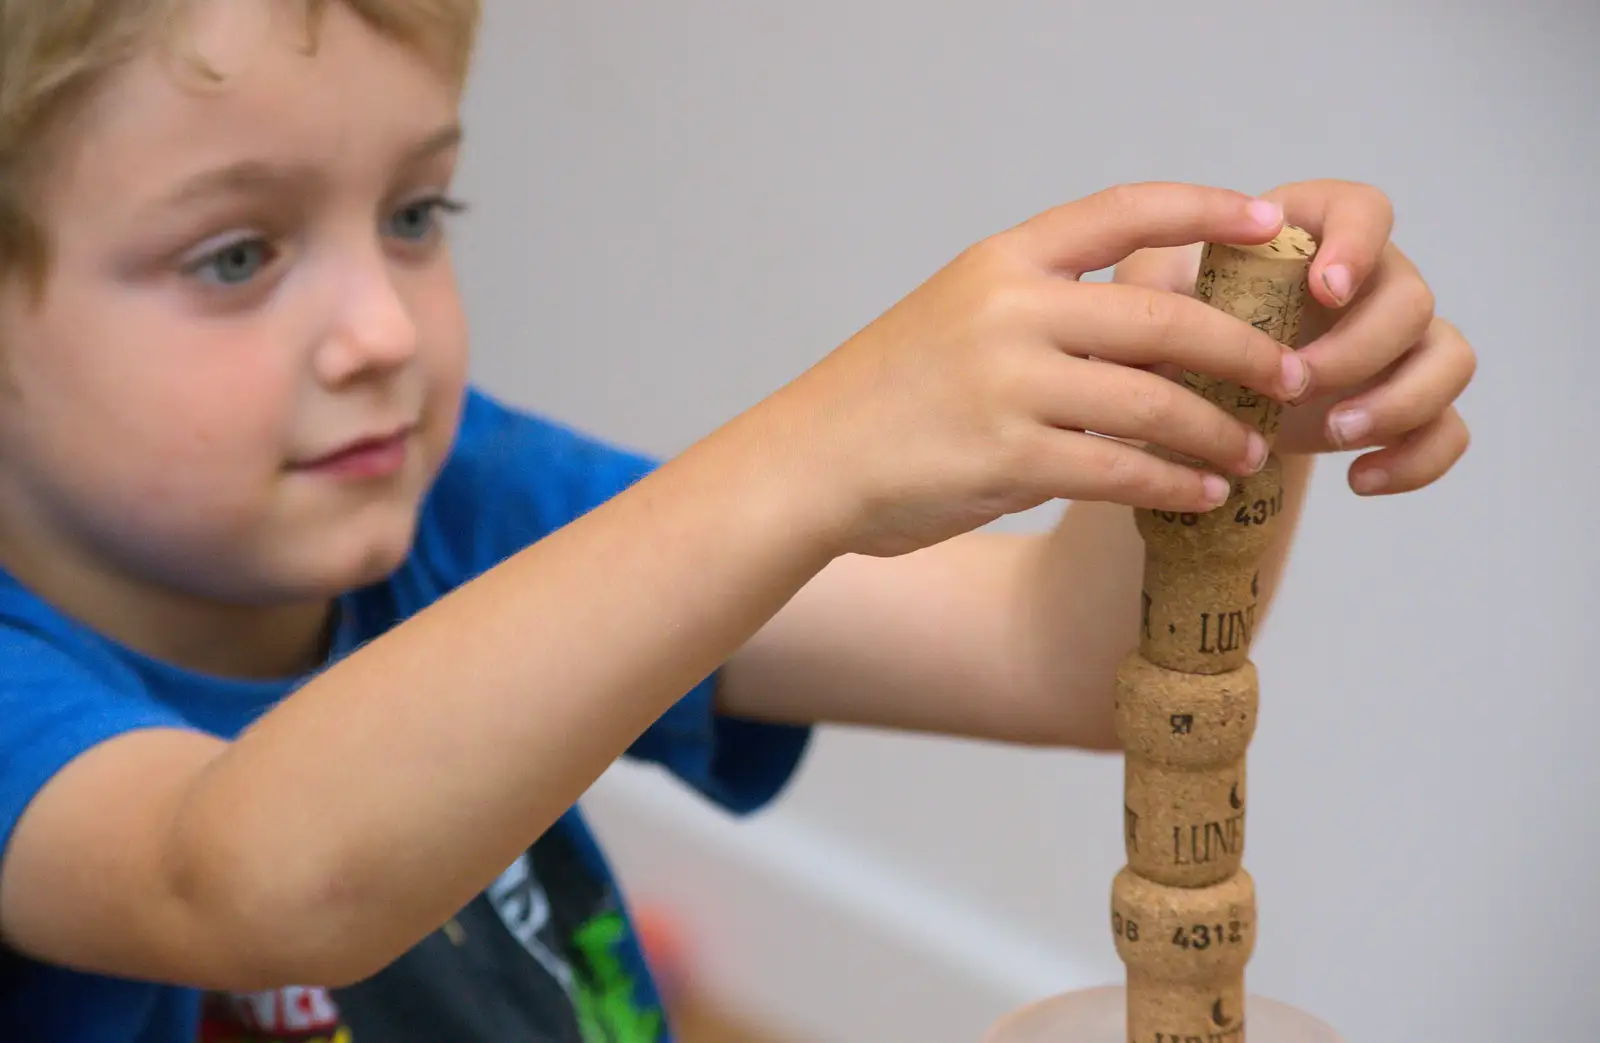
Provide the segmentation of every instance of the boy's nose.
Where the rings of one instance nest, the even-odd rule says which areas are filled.
[[[346,383],[371,371],[403,366],[416,356],[419,343],[417,323],[388,273],[381,271],[365,273],[346,281],[329,334],[318,352],[317,365],[319,377],[330,385]]]

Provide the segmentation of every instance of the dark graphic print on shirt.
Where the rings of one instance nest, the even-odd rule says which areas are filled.
[[[445,926],[372,978],[344,989],[289,988],[248,996],[208,995],[202,1014],[201,1043],[498,1043],[511,1039],[531,1043],[658,1043],[666,1038],[665,1018],[657,1005],[645,1002],[623,953],[633,940],[614,887],[588,867],[563,829],[551,830]]]

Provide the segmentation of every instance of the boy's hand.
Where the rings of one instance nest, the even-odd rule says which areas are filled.
[[[1251,429],[1194,393],[1144,368],[1165,363],[1229,379],[1286,402],[1304,389],[1304,369],[1296,355],[1245,323],[1169,289],[1079,281],[1081,275],[1113,265],[1135,251],[1215,240],[1242,244],[1268,242],[1283,226],[1281,209],[1237,192],[1182,184],[1142,184],[1114,188],[1050,210],[973,246],[795,382],[781,398],[798,403],[807,459],[823,461],[820,480],[839,491],[845,550],[880,555],[914,550],[1055,498],[1098,500],[1178,511],[1201,511],[1221,504],[1229,488],[1219,474],[1248,474],[1260,466],[1265,447]],[[1212,465],[1215,475],[1169,462],[1121,439],[1158,445]]]
[[[1468,447],[1469,430],[1453,404],[1473,377],[1476,361],[1472,346],[1451,323],[1435,315],[1433,295],[1418,270],[1390,240],[1394,214],[1388,198],[1369,186],[1337,180],[1313,180],[1285,185],[1265,195],[1284,206],[1289,222],[1305,228],[1320,242],[1309,276],[1316,304],[1308,315],[1302,356],[1312,376],[1308,397],[1286,412],[1277,447],[1288,454],[1370,449],[1351,463],[1348,477],[1352,489],[1363,494],[1400,493],[1427,486],[1448,472]],[[1120,283],[1192,293],[1199,259],[1197,247],[1145,251],[1120,265],[1114,279]]]

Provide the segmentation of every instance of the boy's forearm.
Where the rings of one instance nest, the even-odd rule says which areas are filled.
[[[1031,536],[976,532],[897,559],[842,558],[830,565],[737,654],[725,673],[724,705],[729,712],[770,720],[845,723],[1034,744],[1113,749],[1111,688],[1118,664],[1136,645],[1145,550],[1127,507],[1101,503],[1074,503],[1051,533]],[[1275,595],[1299,520],[1311,469],[1310,457],[1286,457],[1283,461],[1287,507],[1276,543],[1262,564],[1259,618],[1264,619]]]
[[[177,876],[191,903],[239,923],[261,946],[264,977],[283,973],[329,985],[371,972],[452,915],[555,821],[648,725],[727,658],[831,556],[824,533],[807,527],[803,504],[785,490],[807,486],[748,448],[771,443],[719,433],[585,517],[546,538],[333,667],[259,722],[213,762],[192,787],[174,825]]]

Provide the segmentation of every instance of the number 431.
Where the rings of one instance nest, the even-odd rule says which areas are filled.
[[[1215,944],[1239,944],[1243,939],[1243,924],[1236,920],[1229,922],[1226,932],[1222,924],[1210,925],[1178,926],[1172,940],[1173,944],[1180,947],[1204,950]]]

